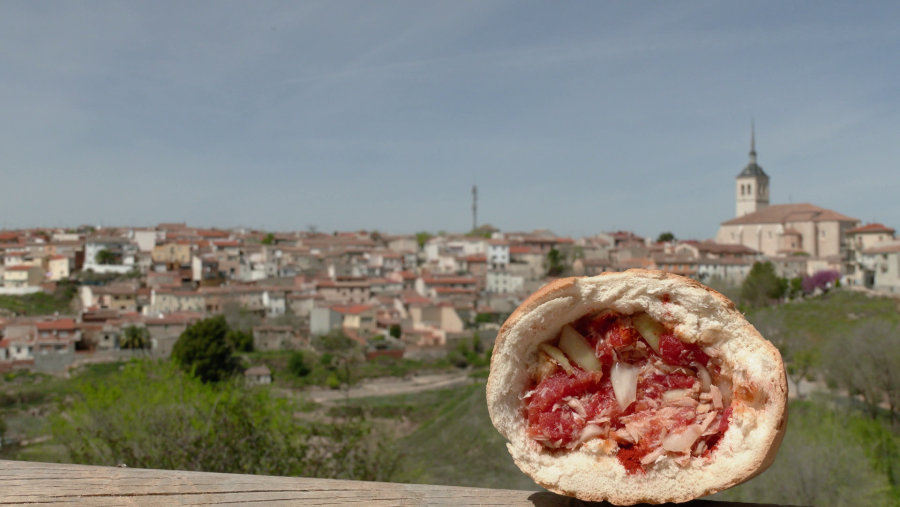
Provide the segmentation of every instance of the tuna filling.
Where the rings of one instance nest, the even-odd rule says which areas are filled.
[[[669,329],[644,314],[624,315],[607,312],[586,317],[564,327],[558,338],[541,346],[532,385],[523,396],[529,436],[544,447],[562,452],[583,447],[589,450],[615,454],[629,473],[641,473],[658,461],[670,458],[683,467],[692,459],[709,459],[730,422],[732,390],[730,374],[711,348],[705,350],[693,344],[683,342]]]

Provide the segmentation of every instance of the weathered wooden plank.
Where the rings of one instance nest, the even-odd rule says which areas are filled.
[[[540,492],[317,479],[156,470],[8,461],[0,461],[0,506],[23,505],[61,506],[72,505],[95,507],[138,505],[146,507],[248,505],[266,507],[306,505],[329,506],[447,506],[570,507],[591,505],[577,500],[545,492]],[[682,505],[693,507],[707,507],[750,506],[750,504],[732,504],[699,500]]]

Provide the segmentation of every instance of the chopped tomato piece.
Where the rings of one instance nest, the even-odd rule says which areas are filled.
[[[728,407],[722,414],[721,420],[719,424],[719,428],[718,430],[720,434],[724,434],[727,430],[730,424],[731,416],[732,418],[733,411],[732,407]]]
[[[632,344],[640,338],[639,334],[633,327],[624,325],[618,322],[611,327],[607,332],[606,338],[610,345],[616,349],[626,347]]]
[[[698,345],[694,344],[684,343],[673,334],[669,333],[665,333],[660,336],[660,352],[663,359],[668,364],[687,367],[693,362],[697,362],[705,366],[709,361],[709,356],[702,351]]]

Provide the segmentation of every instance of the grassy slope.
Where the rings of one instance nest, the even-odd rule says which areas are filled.
[[[783,316],[785,327],[790,331],[808,331],[820,336],[849,330],[861,320],[875,318],[885,319],[895,323],[900,320],[896,301],[890,298],[880,297],[870,297],[862,293],[844,290],[837,290],[821,296],[779,306],[760,309],[754,309],[747,312],[748,319],[767,311]]]
[[[484,384],[479,384],[446,391],[447,401],[436,416],[412,434],[400,442],[401,449],[405,452],[404,467],[410,482],[447,485],[530,490],[542,490],[517,468],[506,448],[506,441],[491,424],[487,410]]]

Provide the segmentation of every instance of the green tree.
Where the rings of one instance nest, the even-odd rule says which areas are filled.
[[[261,244],[267,245],[271,245],[274,244],[274,234],[269,232],[261,242]]]
[[[228,378],[238,371],[239,365],[233,356],[233,349],[228,340],[229,329],[224,316],[220,315],[215,317],[199,321],[187,328],[181,335],[172,350],[172,357],[184,371],[191,373],[196,376],[204,382],[218,382]]]
[[[253,352],[253,337],[252,332],[238,329],[230,329],[226,336],[228,342],[234,351],[239,352]]]
[[[837,332],[831,337],[825,354],[827,367],[829,376],[852,395],[861,397],[866,405],[870,416],[875,419],[881,411],[881,405],[886,402],[892,422],[896,422],[900,406],[900,327],[886,320],[871,319],[861,322],[850,332]]]
[[[477,331],[473,333],[472,344],[472,351],[478,354],[484,352],[484,348],[478,332]]]
[[[475,317],[475,323],[493,323],[497,322],[497,314],[491,313],[478,313]]]
[[[657,243],[672,242],[676,240],[676,238],[672,232],[665,231],[667,232],[664,232],[660,233],[656,240]]]
[[[149,349],[151,343],[149,333],[146,327],[140,327],[131,325],[124,328],[123,330],[122,340],[120,344],[120,348],[127,349]]]
[[[398,324],[394,324],[390,326],[389,332],[390,336],[394,337],[395,338],[400,338],[402,334],[402,329],[400,325]]]
[[[548,252],[547,257],[548,270],[547,273],[548,276],[560,276],[564,270],[564,258],[561,252],[554,247]]]
[[[422,231],[415,234],[418,245],[420,249],[424,247],[425,243],[434,236],[430,233],[426,231]]]
[[[313,371],[306,362],[305,354],[301,351],[295,351],[290,356],[288,362],[288,370],[297,377],[306,377]]]
[[[788,297],[793,298],[797,297],[803,294],[802,284],[803,278],[801,277],[794,277],[789,280],[787,295]]]
[[[741,295],[743,302],[752,306],[765,306],[783,297],[787,289],[787,280],[777,277],[773,263],[768,262],[755,262],[741,288]]]
[[[105,265],[119,264],[119,255],[107,249],[103,249],[98,252],[95,257],[95,260],[98,264]]]

